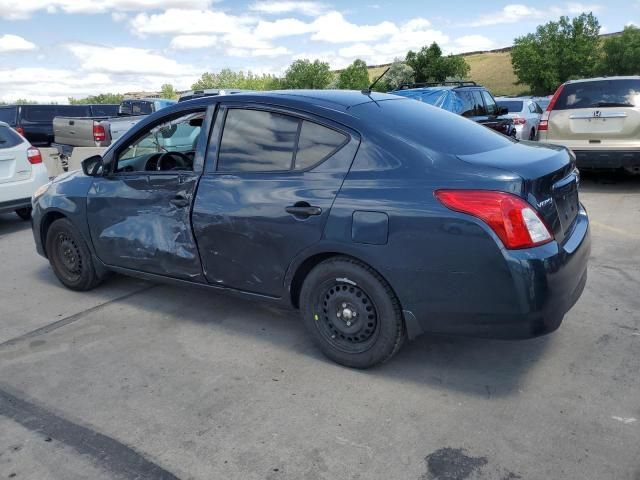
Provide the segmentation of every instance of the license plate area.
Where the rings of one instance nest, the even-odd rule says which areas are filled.
[[[552,194],[556,207],[559,219],[562,227],[563,233],[569,231],[574,222],[577,217],[579,210],[578,185],[577,174],[573,173],[554,184],[552,188]]]

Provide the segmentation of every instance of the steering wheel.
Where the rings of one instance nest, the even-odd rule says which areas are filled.
[[[177,152],[166,152],[160,155],[157,161],[156,171],[164,171],[181,169],[185,169],[189,167],[190,161],[188,157],[184,154],[176,151]]]

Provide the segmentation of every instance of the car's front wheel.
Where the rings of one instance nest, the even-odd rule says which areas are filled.
[[[364,264],[348,257],[334,257],[319,264],[310,272],[304,282],[300,297],[300,306],[304,322],[325,355],[337,363],[353,368],[368,368],[387,361],[397,353],[405,339],[405,330],[400,305],[390,286],[376,271]]]
[[[50,263],[55,274],[63,285],[72,290],[83,291],[93,289],[101,282],[101,278],[97,275],[91,256],[89,248],[76,227],[67,218],[62,218],[53,222],[49,228],[46,238],[46,250]]]
[[[32,209],[29,207],[24,207],[26,208],[17,209],[15,212],[21,219],[26,221],[31,219],[31,215]]]

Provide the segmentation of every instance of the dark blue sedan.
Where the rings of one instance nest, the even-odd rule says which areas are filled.
[[[429,333],[524,339],[554,331],[579,297],[586,282],[590,240],[587,214],[578,200],[578,174],[572,154],[563,148],[514,141],[449,112],[394,95],[339,91],[288,91],[201,98],[169,107],[144,119],[101,156],[83,161],[83,170],[59,177],[33,197],[33,232],[38,252],[48,258],[57,277],[67,287],[78,291],[95,288],[109,271],[184,285],[194,285],[299,308],[304,322],[324,353],[338,363],[362,369],[389,360],[406,339]]]

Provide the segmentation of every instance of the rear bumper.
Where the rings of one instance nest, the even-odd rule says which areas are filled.
[[[510,308],[502,308],[497,305],[492,309],[485,304],[475,312],[472,305],[463,312],[450,311],[438,315],[435,311],[427,315],[413,311],[418,321],[414,333],[437,333],[492,338],[515,339],[531,338],[552,332],[559,327],[565,315],[579,299],[585,287],[587,276],[587,265],[591,247],[588,216],[582,207],[572,230],[561,244],[554,242],[527,250],[505,250],[504,255],[509,273],[501,283],[494,282],[501,265],[493,265],[494,275],[489,270],[484,274],[494,277],[484,282],[493,282],[491,287],[506,296],[504,304],[510,304]]]
[[[585,169],[615,169],[640,167],[640,150],[630,151],[610,151],[588,150],[574,150],[575,155],[578,168]]]
[[[32,165],[32,172],[29,178],[22,180],[0,184],[0,213],[10,212],[20,208],[31,207],[31,197],[36,190],[41,186],[49,182],[49,177],[44,163]]]

